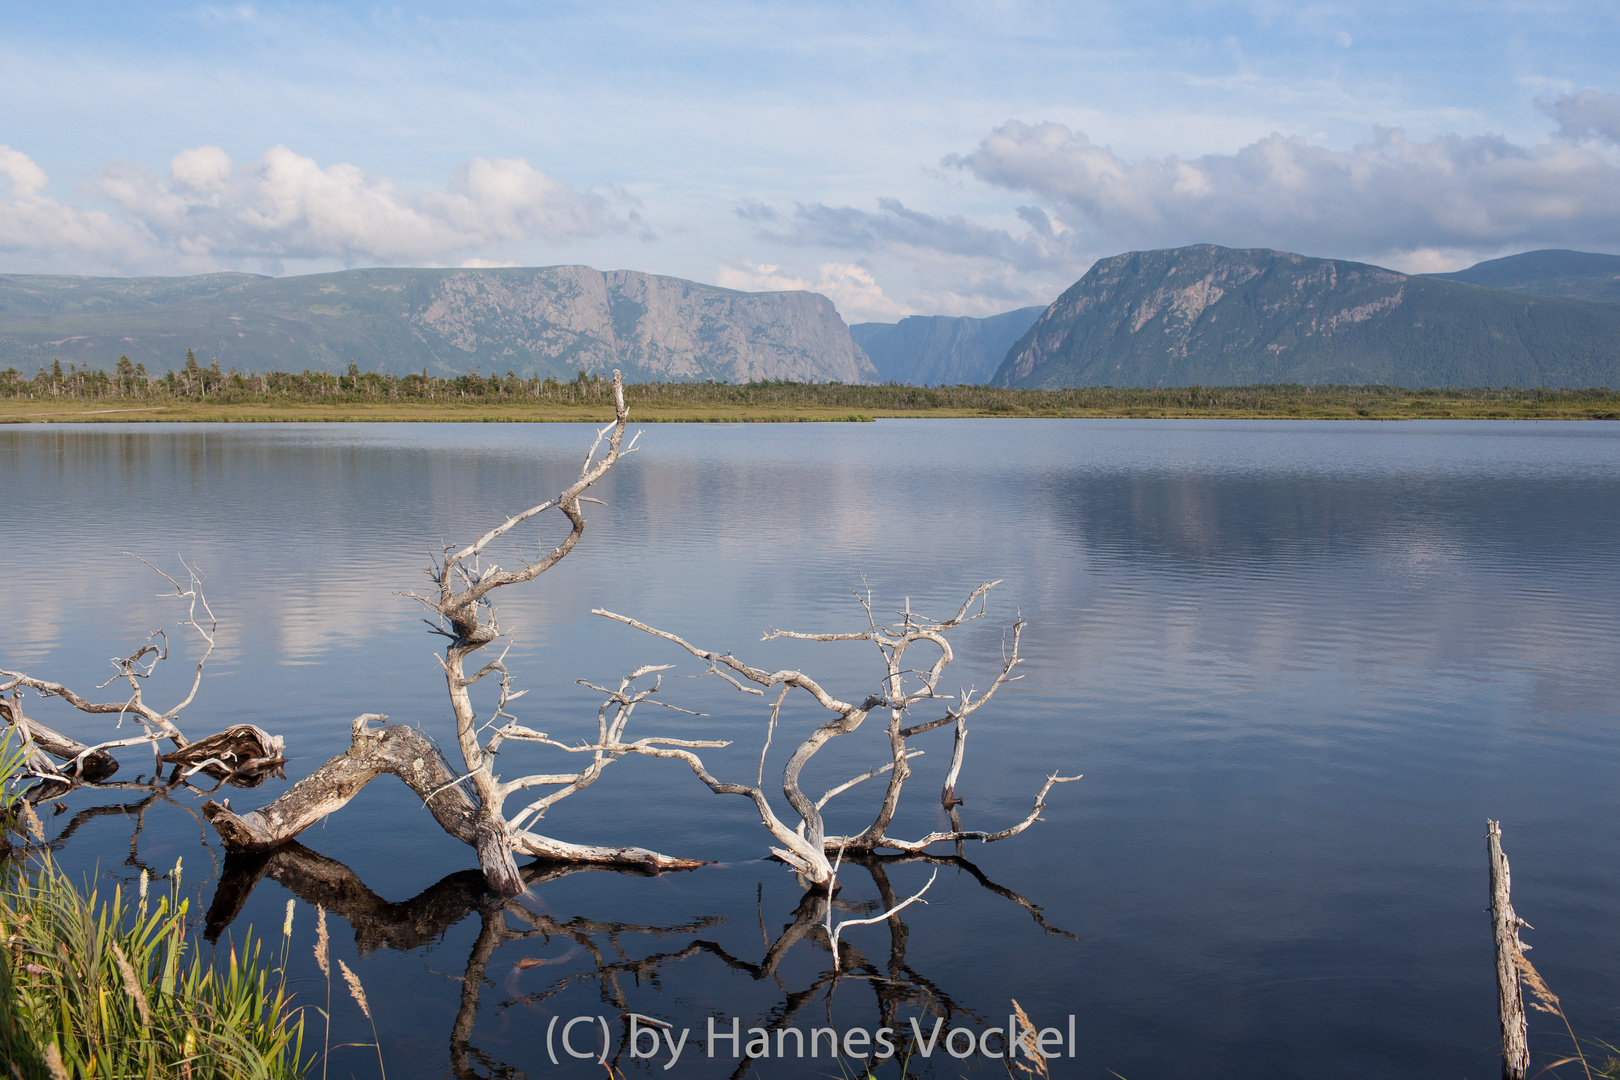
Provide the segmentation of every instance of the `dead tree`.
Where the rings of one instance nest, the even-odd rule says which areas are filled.
[[[614,373],[615,421],[598,431],[575,479],[555,497],[510,517],[467,546],[446,545],[427,571],[432,590],[406,594],[432,611],[428,623],[447,643],[441,660],[461,765],[453,768],[432,739],[406,725],[377,726],[388,717],[366,713],[351,723],[351,745],[262,808],[237,814],[226,801],[205,803],[201,809],[230,852],[269,852],[342,807],[368,782],[387,773],[410,785],[444,830],[476,849],[485,880],[501,896],[515,895],[526,887],[514,856],[660,871],[703,865],[639,848],[588,846],[550,838],[529,829],[555,803],[592,785],[607,767],[627,754],[683,760],[714,792],[747,796],[781,847],[771,849],[815,887],[828,888],[834,881],[833,857],[858,857],[885,849],[914,854],[940,842],[997,841],[1020,833],[1038,818],[1051,787],[1080,778],[1049,775],[1025,820],[996,832],[963,830],[958,823],[954,788],[965,750],[968,719],[1014,677],[1023,622],[1015,621],[1000,673],[983,693],[940,694],[938,684],[954,656],[947,634],[984,614],[984,597],[996,582],[979,585],[951,618],[931,620],[907,610],[895,625],[879,626],[865,597],[868,628],[854,633],[812,634],[771,630],[764,640],[868,641],[886,660],[881,692],[854,704],[838,699],[803,672],[758,669],[627,617],[597,612],[679,645],[708,663],[708,670],[752,695],[779,686],[754,785],[715,780],[694,750],[727,746],[726,742],[657,737],[626,740],[627,725],[639,704],[675,708],[658,699],[660,666],[640,667],[604,693],[594,741],[570,745],[521,722],[507,709],[522,696],[501,654],[477,667],[476,655],[503,637],[492,599],[496,589],[532,581],[566,557],[584,535],[586,492],[635,446],[624,442],[628,420],[621,375]],[[141,684],[168,654],[166,637],[115,663],[114,679],[128,682],[132,695],[123,702],[93,702],[58,684],[0,670],[6,717],[42,745],[49,732],[22,715],[21,692],[24,687],[62,698],[82,712],[133,716],[145,734],[89,746],[65,741],[77,775],[107,749],[169,738],[177,750],[161,759],[241,783],[244,770],[279,764],[282,743],[247,724],[192,745],[174,724],[174,717],[195,698],[216,628],[194,571],[188,586],[167,578],[190,607],[186,622],[207,645],[185,700],[163,713],[145,704]],[[942,798],[954,828],[915,839],[896,838],[889,831],[915,750],[908,741],[946,725],[955,725],[953,755]],[[888,760],[810,800],[800,785],[802,771],[828,740],[857,731],[873,709],[887,709]],[[833,715],[803,741],[788,760],[782,786],[799,824],[785,825],[762,790],[764,763],[784,701],[796,687]],[[826,836],[821,811],[833,797],[887,772],[885,795],[871,824],[856,836]],[[493,546],[525,523],[554,508],[570,526],[563,540],[508,569],[486,561]],[[584,758],[574,770],[501,778],[494,767],[505,742],[537,744]],[[487,679],[495,689],[492,715],[481,724],[473,703],[473,687]],[[938,650],[930,667],[907,668],[907,653],[916,645]],[[947,702],[943,715],[908,725],[912,709]],[[509,816],[505,805],[516,795],[530,800]],[[232,739],[263,736],[256,748]]]
[[[469,673],[471,658],[502,636],[492,597],[495,589],[531,581],[568,556],[585,532],[584,494],[635,446],[624,442],[628,420],[621,375],[614,373],[615,422],[599,430],[576,479],[555,498],[518,513],[464,547],[446,546],[427,573],[433,590],[406,594],[434,612],[428,623],[448,643],[441,660],[462,768],[453,769],[430,739],[407,725],[371,726],[388,718],[370,713],[353,721],[351,747],[297,783],[268,806],[238,816],[226,804],[207,803],[203,808],[229,851],[265,851],[282,844],[346,804],[370,780],[385,773],[397,776],[415,791],[447,832],[475,848],[487,882],[500,895],[514,895],[526,888],[513,854],[558,861],[639,867],[654,870],[690,869],[703,863],[640,849],[599,847],[564,842],[524,829],[558,800],[592,785],[605,767],[627,754],[725,745],[719,742],[656,738],[626,742],[623,737],[632,710],[658,690],[657,684],[632,694],[632,681],[664,669],[645,667],[623,681],[616,701],[625,702],[610,719],[606,706],[599,714],[596,742],[570,746],[519,722],[506,708],[528,691],[518,690],[504,662],[505,652]],[[490,547],[520,525],[553,508],[567,519],[570,531],[558,544],[512,570],[484,562]],[[576,771],[531,774],[504,781],[495,771],[497,754],[506,740],[539,744],[587,758]],[[472,701],[472,687],[491,677],[498,690],[491,718],[481,725]],[[507,818],[506,800],[537,787],[554,789]]]
[[[674,634],[654,628],[632,618],[599,609],[593,612],[673,643],[707,663],[707,671],[745,693],[763,697],[766,690],[780,687],[770,712],[755,783],[723,782],[712,775],[697,754],[675,745],[638,747],[639,753],[682,760],[714,793],[742,795],[753,802],[765,827],[782,846],[770,850],[799,873],[810,886],[827,888],[835,881],[834,861],[840,854],[865,855],[885,849],[916,854],[937,843],[973,840],[992,843],[1020,833],[1037,820],[1052,786],[1080,779],[1051,773],[1035,797],[1032,810],[1022,821],[996,832],[954,829],[909,840],[888,835],[904,784],[911,774],[909,760],[923,751],[911,747],[910,739],[948,725],[954,726],[955,740],[941,801],[955,821],[955,788],[965,751],[968,718],[990,701],[1004,684],[1014,680],[1024,622],[1021,617],[1013,622],[999,673],[982,695],[963,688],[956,697],[938,692],[940,681],[955,655],[947,635],[965,623],[983,617],[985,596],[999,581],[978,585],[954,615],[937,621],[911,611],[909,601],[895,624],[879,625],[873,613],[870,596],[857,596],[866,614],[867,628],[855,632],[811,634],[770,628],[761,640],[794,639],[820,642],[867,641],[877,648],[886,666],[880,690],[857,703],[841,700],[802,671],[758,669],[727,653],[703,649]],[[834,787],[814,801],[802,788],[803,770],[828,741],[858,731],[873,710],[887,710],[888,761]],[[777,814],[763,790],[764,763],[786,699],[797,688],[832,716],[812,731],[791,754],[784,768],[782,790],[799,823],[791,827]],[[827,836],[821,811],[834,797],[880,774],[888,773],[884,796],[870,825],[856,835]],[[907,667],[907,653],[915,646],[938,651],[928,667]],[[912,711],[939,702],[948,702],[942,715],[909,724]],[[621,690],[613,700],[625,711],[638,700]]]
[[[111,775],[119,768],[111,749],[146,744],[151,746],[160,772],[163,763],[178,765],[186,777],[199,772],[243,783],[258,782],[266,771],[282,763],[283,741],[253,725],[238,725],[196,743],[189,741],[177,724],[178,717],[196,698],[207,663],[214,650],[218,624],[202,591],[202,577],[196,569],[182,562],[188,580],[183,583],[146,562],[173,587],[173,596],[186,604],[186,615],[179,625],[190,630],[204,647],[184,698],[164,711],[146,702],[144,686],[161,664],[171,659],[167,630],[156,629],[134,653],[110,660],[115,673],[95,690],[118,684],[126,685],[131,693],[121,700],[95,701],[60,683],[37,678],[23,672],[0,669],[0,718],[33,746],[24,773],[44,782],[35,791],[52,796],[85,781],[93,782]],[[45,698],[58,698],[84,714],[116,717],[118,729],[129,719],[141,728],[141,734],[86,744],[60,733],[24,714],[24,692],[30,689]],[[156,745],[167,739],[175,749],[165,756]]]

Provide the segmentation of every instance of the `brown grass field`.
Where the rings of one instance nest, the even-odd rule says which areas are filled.
[[[733,400],[681,401],[652,388],[627,387],[633,418],[642,423],[864,422],[895,418],[1149,418],[1394,420],[1417,419],[1620,419],[1620,395],[1605,391],[1404,391],[1392,388],[1217,387],[1174,389],[1085,389],[1070,391],[954,391],[885,394],[887,388],[841,387],[830,401],[756,400],[740,386]],[[224,401],[167,398],[155,400],[0,397],[0,423],[283,422],[606,422],[612,419],[610,404],[484,400],[441,402],[402,400],[315,402],[267,399]]]

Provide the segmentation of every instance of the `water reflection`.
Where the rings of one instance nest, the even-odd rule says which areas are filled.
[[[383,949],[416,951],[440,943],[452,927],[471,916],[480,926],[461,975],[460,1003],[449,1035],[449,1064],[458,1080],[517,1076],[517,1069],[480,1049],[474,1040],[483,994],[491,988],[505,993],[493,1012],[541,1006],[583,983],[594,983],[598,998],[622,1024],[610,1062],[616,1070],[627,1063],[631,1016],[641,1017],[625,983],[658,989],[667,968],[698,956],[708,956],[762,984],[775,983],[775,1003],[743,1025],[773,1032],[787,1028],[821,1001],[831,1024],[833,994],[843,981],[867,988],[876,1020],[867,1027],[905,1030],[902,1015],[941,1018],[946,1026],[994,1027],[998,1021],[968,1008],[935,980],[915,970],[906,957],[911,931],[898,913],[887,916],[887,953],[870,956],[849,939],[838,940],[838,960],[796,980],[784,971],[784,961],[800,943],[832,959],[831,923],[891,911],[903,898],[890,879],[890,867],[913,862],[958,869],[989,891],[1023,908],[1048,934],[1078,941],[1075,936],[1048,924],[1039,905],[988,878],[976,865],[959,856],[900,855],[846,860],[845,875],[858,868],[869,877],[877,897],[852,902],[818,889],[806,892],[773,939],[767,931],[762,888],[755,904],[763,942],[757,959],[739,955],[703,934],[727,921],[722,913],[663,925],[552,916],[527,906],[534,890],[573,874],[596,871],[643,877],[638,871],[535,862],[519,869],[531,893],[504,899],[488,889],[479,870],[451,873],[409,900],[392,902],[377,894],[348,866],[293,841],[269,853],[227,856],[206,921],[205,937],[214,942],[239,917],[255,887],[268,877],[305,902],[350,923],[360,955]],[[559,938],[575,944],[564,956],[547,959],[517,958],[505,978],[490,974],[503,948],[538,939],[546,943]],[[531,967],[585,961],[539,990],[522,992],[518,976]],[[647,935],[671,946],[636,954],[625,939]],[[685,1013],[683,1002],[665,997],[665,1015]],[[732,1075],[741,1078],[754,1066],[745,1055]]]
[[[617,678],[643,651],[587,612],[602,606],[738,649],[771,624],[830,630],[847,624],[852,583],[934,608],[989,575],[1030,620],[1027,674],[975,758],[969,805],[1016,820],[1047,756],[1087,772],[1085,791],[1052,803],[1037,839],[971,851],[998,881],[1038,884],[1053,921],[1086,941],[1055,941],[994,893],[966,885],[958,908],[942,884],[905,913],[898,957],[887,922],[848,932],[864,959],[833,983],[825,935],[781,868],[757,868],[758,825],[672,770],[639,767],[558,809],[559,835],[649,846],[730,865],[657,882],[573,875],[525,902],[622,926],[680,926],[718,912],[727,922],[663,939],[582,931],[604,958],[565,936],[580,965],[516,968],[541,939],[492,945],[467,1067],[549,1072],[542,1038],[551,1013],[601,1012],[603,965],[651,962],[616,974],[621,998],[703,1029],[705,1015],[832,1012],[858,1025],[896,981],[924,980],[958,1007],[995,1015],[1015,996],[1037,1016],[1077,1014],[1080,1049],[1069,1076],[1482,1075],[1497,1035],[1477,858],[1485,818],[1512,822],[1542,969],[1574,1013],[1596,1024],[1614,1005],[1620,749],[1620,425],[944,421],[877,424],[655,427],[602,494],[608,501],[568,568],[506,607],[536,727],[569,731],[600,704],[572,680]],[[203,561],[224,634],[196,709],[287,735],[298,777],[348,745],[348,717],[372,711],[443,731],[443,684],[410,613],[390,591],[418,583],[426,543],[466,535],[466,523],[552,494],[590,437],[567,425],[0,429],[0,479],[12,501],[0,531],[10,551],[49,554],[46,573],[24,559],[5,583],[0,656],[72,684],[100,682],[102,662],[171,617],[119,550]],[[439,1077],[479,920],[471,907],[438,940],[372,952],[360,972],[372,992],[391,1076]],[[396,828],[421,806],[404,785],[372,785],[318,841],[385,897],[407,897],[468,860],[459,842]],[[141,863],[206,868],[194,819],[134,790],[63,795],[67,805],[116,801],[122,809],[82,818],[40,807],[48,828],[79,822],[62,865],[128,879],[129,821],[142,818]],[[757,720],[688,683],[680,703],[712,713],[682,736],[751,740]],[[274,883],[248,898],[233,926],[280,927],[283,897]],[[862,696],[870,691],[855,651],[816,674]],[[962,664],[1000,655],[999,625],[963,638]],[[878,879],[857,868],[837,902],[882,904]],[[885,864],[896,893],[911,894],[929,870]],[[825,1060],[760,1068],[771,1079],[837,1070]],[[937,805],[902,805],[925,832],[945,824]],[[503,911],[506,931],[534,929]],[[770,952],[796,924],[796,944]]]

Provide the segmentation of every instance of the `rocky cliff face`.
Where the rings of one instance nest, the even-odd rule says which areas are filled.
[[[914,385],[987,384],[1011,347],[1046,309],[1032,306],[988,317],[908,316],[895,324],[877,323],[856,324],[850,327],[851,335],[875,365],[883,381]]]
[[[178,366],[189,346],[204,360],[243,370],[342,370],[351,360],[367,370],[461,374],[472,368],[564,377],[621,368],[631,380],[763,379],[870,382],[878,376],[827,297],[805,292],[748,294],[645,273],[566,267],[459,270],[364,270],[278,279],[215,275],[206,286],[131,289],[108,279],[11,276],[0,281],[0,362],[28,368],[55,358],[109,368],[124,353],[156,372]]]
[[[854,343],[829,299],[809,292],[747,294],[634,271],[601,272],[578,265],[529,271],[467,271],[448,273],[432,286],[427,302],[408,319],[424,342],[439,355],[454,356],[448,349],[485,359],[497,368],[510,360],[526,365],[543,363],[556,370],[605,371],[617,366],[634,378],[663,381],[704,379],[869,382],[877,371]]]
[[[1620,306],[1475,288],[1436,278],[1410,276],[1374,266],[1265,250],[1198,247],[1131,253],[1102,260],[1060,297],[1010,350],[994,379],[997,385],[1034,387],[1232,385],[1265,383],[1346,384],[1381,383],[1410,386],[1587,386],[1620,384]]]

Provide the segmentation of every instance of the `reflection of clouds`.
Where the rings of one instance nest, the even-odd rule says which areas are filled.
[[[1047,505],[1072,545],[1088,553],[1093,582],[1083,582],[1048,560],[1049,603],[1068,593],[1080,610],[1070,651],[1047,642],[1048,661],[1078,669],[1107,688],[1122,678],[1143,683],[1145,696],[1189,707],[1252,691],[1254,680],[1281,680],[1274,692],[1285,695],[1306,682],[1339,698],[1317,701],[1318,713],[1468,686],[1490,679],[1532,709],[1551,708],[1556,715],[1588,714],[1615,707],[1607,673],[1620,667],[1620,637],[1614,612],[1599,598],[1620,593],[1620,570],[1606,537],[1616,499],[1583,476],[1413,481],[1394,477],[1176,476],[1094,472],[1053,486]],[[1077,593],[1101,590],[1088,601]]]
[[[847,591],[865,575],[881,605],[942,612],[981,579],[1004,576],[995,605],[1030,618],[1028,680],[1017,691],[1057,699],[1078,683],[1095,699],[1125,703],[1147,694],[1188,705],[1275,685],[1292,694],[1314,677],[1384,694],[1488,667],[1561,711],[1593,711],[1603,672],[1617,667],[1615,619],[1596,600],[1620,592],[1611,540],[1618,440],[1563,426],[1282,425],[977,421],[859,425],[657,426],[600,488],[586,539],[560,570],[497,598],[521,684],[545,691],[522,702],[535,722],[595,714],[573,677],[609,678],[654,652],[587,614],[601,605],[751,656],[801,658],[864,689],[868,656],[758,647],[765,625],[837,630],[861,619]],[[404,691],[440,694],[420,610],[394,591],[423,587],[427,553],[553,494],[574,474],[591,430],[582,425],[369,425],[362,427],[54,429],[0,432],[0,463],[17,479],[18,505],[1,526],[10,551],[50,551],[56,573],[17,573],[4,588],[17,618],[0,631],[0,654],[98,676],[102,660],[175,619],[142,567],[114,553],[132,549],[162,564],[176,552],[203,566],[222,626],[219,670],[252,662],[337,664],[342,675],[323,675],[322,713],[398,708]],[[964,630],[957,671],[962,682],[986,681],[1008,619],[995,616]],[[491,556],[506,565],[564,536],[563,521],[544,518]]]

